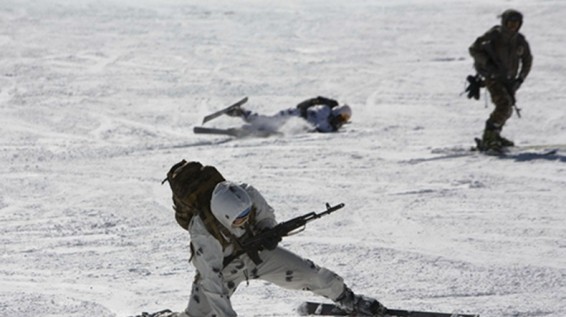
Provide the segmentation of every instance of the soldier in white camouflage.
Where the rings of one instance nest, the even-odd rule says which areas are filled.
[[[352,111],[350,106],[346,104],[340,105],[336,100],[320,96],[308,99],[300,103],[295,107],[282,110],[273,115],[265,115],[254,112],[238,107],[227,113],[228,116],[239,117],[257,129],[268,131],[276,131],[282,126],[291,118],[303,118],[312,127],[312,131],[324,133],[338,131],[344,124],[348,123],[352,115]]]
[[[383,317],[386,308],[375,299],[354,293],[344,282],[343,278],[332,271],[316,264],[280,246],[281,236],[272,236],[261,240],[261,247],[251,253],[241,252],[248,241],[273,228],[278,224],[274,211],[259,191],[249,184],[227,181],[213,166],[204,166],[198,162],[187,162],[183,160],[171,168],[166,179],[172,187],[175,213],[175,218],[181,227],[189,232],[191,253],[190,262],[197,272],[192,285],[192,292],[186,309],[181,312],[164,311],[144,316],[159,317],[175,317],[218,316],[233,317],[238,315],[232,307],[231,297],[242,282],[257,279],[267,281],[287,289],[308,291],[331,300],[344,310],[353,314]]]

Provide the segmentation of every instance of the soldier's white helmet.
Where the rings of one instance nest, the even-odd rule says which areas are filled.
[[[346,104],[332,108],[332,113],[333,117],[338,118],[338,122],[342,123],[341,124],[345,123],[349,121],[352,115],[352,111],[350,107]]]
[[[226,228],[242,226],[248,220],[252,207],[252,202],[250,197],[242,187],[235,183],[228,181],[225,181],[218,183],[213,191],[210,205],[212,213]]]

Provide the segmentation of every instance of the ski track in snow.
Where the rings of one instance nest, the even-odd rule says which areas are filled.
[[[0,239],[0,316],[126,316],[168,308],[181,311],[187,302],[194,271],[188,263],[188,236],[174,221],[168,186],[160,184],[171,165],[185,158],[217,166],[228,179],[249,182],[261,190],[281,220],[324,208],[324,203],[346,203],[346,208],[308,225],[307,230],[283,241],[283,245],[339,273],[355,291],[376,297],[390,308],[478,313],[483,317],[566,317],[566,150],[544,158],[525,154],[506,159],[467,153],[492,108],[458,95],[464,88],[465,76],[473,71],[467,48],[475,38],[498,21],[496,15],[511,6],[525,13],[523,30],[535,54],[533,72],[517,95],[523,118],[512,117],[504,133],[521,145],[566,144],[564,69],[566,58],[564,47],[566,2],[541,0],[481,1],[400,0],[396,1],[289,1],[279,3],[248,0],[183,1],[179,0],[53,1],[5,0],[0,3]],[[191,134],[204,115],[249,95],[248,108],[271,114],[318,94],[352,104],[354,121],[338,134],[301,134],[290,128],[283,137],[239,139]],[[322,300],[307,293],[288,291],[258,280],[241,285],[232,300],[241,316],[291,316],[302,300]],[[209,125],[225,128],[242,124],[233,118],[218,118]]]

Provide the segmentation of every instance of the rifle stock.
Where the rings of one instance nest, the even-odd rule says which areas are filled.
[[[224,258],[224,267],[226,267],[231,261],[245,253],[246,253],[255,264],[260,264],[262,261],[258,253],[262,248],[262,242],[267,239],[281,238],[293,234],[293,232],[297,233],[303,230],[294,231],[302,227],[304,228],[308,222],[315,220],[338,210],[344,207],[344,202],[331,207],[327,202],[326,206],[326,210],[320,213],[312,212],[299,216],[278,224],[269,230],[264,231],[248,239],[241,244],[242,249],[235,252],[227,257]]]

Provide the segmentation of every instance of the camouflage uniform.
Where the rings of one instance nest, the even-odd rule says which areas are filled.
[[[249,184],[239,184],[226,181],[214,166],[203,166],[200,162],[183,160],[171,167],[164,182],[169,182],[173,195],[175,218],[180,226],[189,232],[191,256],[189,261],[195,266],[196,273],[188,306],[183,312],[173,312],[166,310],[143,316],[150,317],[207,317],[220,316],[233,317],[237,316],[231,304],[231,297],[242,282],[252,279],[261,279],[288,289],[297,290],[306,290],[334,301],[343,309],[350,313],[383,317],[386,308],[375,299],[353,293],[340,276],[328,269],[318,266],[312,262],[278,245],[281,237],[264,237],[260,248],[241,254],[246,242],[267,230],[271,230],[277,225],[274,210],[267,202],[261,193]],[[237,223],[241,218],[246,221]]]
[[[515,101],[515,93],[530,72],[532,64],[532,57],[529,45],[524,36],[518,32],[522,24],[522,14],[516,10],[508,9],[501,16],[501,25],[494,26],[483,35],[477,38],[469,49],[470,53],[474,60],[474,66],[478,72],[485,80],[485,85],[490,93],[491,99],[496,108],[487,120],[482,142],[488,147],[499,147],[514,144],[510,141],[499,136],[503,126],[512,114]],[[515,30],[508,26],[517,21],[518,25]]]

